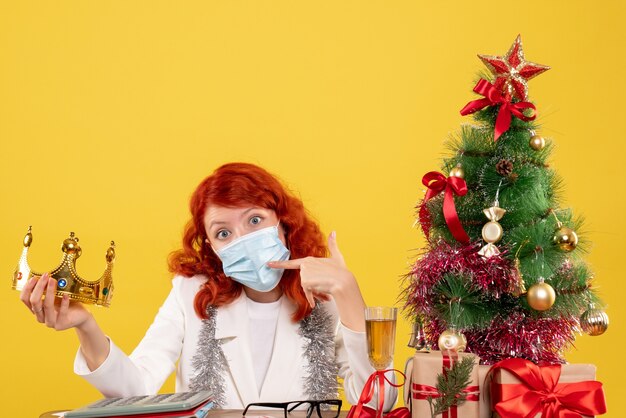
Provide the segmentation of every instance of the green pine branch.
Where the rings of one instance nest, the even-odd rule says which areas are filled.
[[[472,284],[471,278],[462,276],[452,273],[448,273],[444,277],[433,289],[434,293],[441,296],[435,306],[438,313],[439,318],[457,328],[463,329],[488,326],[498,311],[498,306],[494,300],[488,300],[486,294],[475,288]]]
[[[445,373],[438,374],[436,388],[440,396],[436,398],[429,396],[427,399],[429,403],[431,412],[431,418],[435,418],[438,415],[448,410],[454,405],[459,406],[465,402],[467,394],[462,391],[471,383],[471,373],[475,366],[475,361],[474,357],[465,357],[460,361],[453,364],[452,368]]]

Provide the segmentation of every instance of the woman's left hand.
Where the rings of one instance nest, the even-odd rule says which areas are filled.
[[[307,299],[311,307],[315,307],[315,299],[327,300],[332,296],[337,303],[342,322],[354,330],[365,327],[360,324],[365,304],[355,277],[347,267],[336,241],[336,234],[333,230],[328,238],[328,245],[331,257],[326,258],[310,257],[281,261],[267,262],[268,267],[280,269],[300,269],[301,284]],[[354,321],[356,324],[348,324]],[[341,315],[343,310],[345,314]]]
[[[344,259],[337,245],[335,232],[334,231],[329,235],[328,244],[330,255],[328,258],[308,257],[283,261],[274,261],[266,263],[269,267],[279,269],[300,269],[301,284],[308,301],[313,308],[315,305],[315,298],[327,299],[331,296],[342,292],[345,287],[351,282],[355,282],[355,278],[347,268]]]

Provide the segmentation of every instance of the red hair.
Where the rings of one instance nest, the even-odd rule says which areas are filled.
[[[200,318],[207,319],[207,306],[224,306],[234,301],[241,293],[243,289],[242,285],[229,278],[224,274],[221,261],[206,242],[207,238],[203,220],[207,209],[211,204],[226,207],[239,207],[250,205],[274,210],[285,231],[287,245],[293,259],[309,256],[321,257],[326,256],[327,250],[324,237],[318,225],[306,211],[301,201],[286,189],[277,178],[262,168],[249,163],[230,163],[221,166],[201,182],[194,192],[190,200],[190,210],[192,217],[188,222],[184,230],[182,248],[171,253],[169,257],[169,268],[171,272],[189,277],[199,274],[207,275],[208,279],[201,287],[195,298],[194,307]],[[283,292],[297,307],[292,317],[295,322],[307,317],[311,311],[300,283],[300,270],[284,270],[279,285]]]

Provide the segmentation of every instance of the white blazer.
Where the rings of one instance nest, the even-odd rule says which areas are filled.
[[[98,369],[91,372],[79,348],[74,365],[74,371],[92,384],[106,397],[134,396],[157,393],[163,383],[172,372],[176,370],[176,392],[188,391],[190,382],[194,375],[191,361],[197,350],[199,333],[202,327],[202,320],[196,315],[193,305],[194,298],[206,276],[198,275],[191,278],[177,276],[172,281],[173,287],[143,339],[130,356],[126,356],[111,340],[109,356]],[[224,409],[242,409],[250,402],[280,402],[307,399],[304,390],[308,361],[304,353],[306,343],[299,331],[299,324],[292,322],[291,315],[295,307],[285,296],[282,301],[276,330],[273,352],[262,388],[257,387],[253,366],[253,354],[250,349],[246,295],[242,292],[241,296],[229,305],[217,309],[215,338],[219,340],[227,362],[228,372],[225,377]],[[331,301],[323,303],[335,322],[335,359],[339,366],[339,376],[343,378],[346,398],[351,404],[356,404],[366,380],[374,370],[368,362],[365,333],[355,332],[343,326],[339,321],[335,304]],[[385,409],[391,409],[398,394],[394,388],[387,388],[385,395]]]

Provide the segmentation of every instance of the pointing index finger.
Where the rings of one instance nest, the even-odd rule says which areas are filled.
[[[336,232],[332,231],[329,236],[328,239],[328,246],[330,254],[330,257],[336,260],[338,260],[343,264],[345,265],[344,259],[342,254],[340,250],[339,249],[336,238]]]
[[[276,261],[271,261],[267,263],[267,266],[271,268],[278,269],[300,269],[302,263],[302,259],[292,259],[294,260]]]

